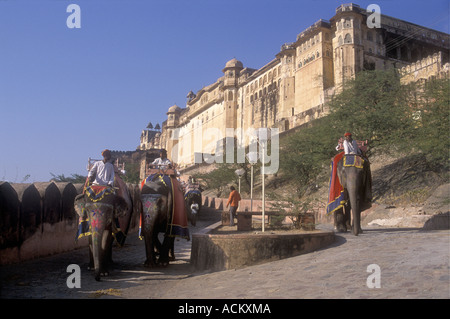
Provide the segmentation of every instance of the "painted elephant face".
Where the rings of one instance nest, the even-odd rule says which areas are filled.
[[[110,226],[112,221],[114,208],[112,204],[98,203],[86,203],[86,210],[90,218],[91,232],[93,235],[101,232]]]
[[[143,207],[143,220],[144,230],[150,231],[154,224],[160,212],[165,212],[167,209],[167,196],[159,194],[142,194],[141,199]]]

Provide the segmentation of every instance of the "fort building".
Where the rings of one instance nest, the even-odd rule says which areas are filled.
[[[327,114],[326,105],[333,95],[339,92],[346,80],[354,78],[356,73],[365,70],[383,70],[393,68],[398,69],[404,83],[432,77],[448,76],[449,63],[449,34],[441,32],[381,14],[380,25],[376,27],[369,27],[367,21],[372,13],[353,3],[340,5],[336,10],[336,14],[329,20],[321,19],[297,35],[295,42],[283,44],[275,57],[260,69],[249,68],[235,58],[227,62],[222,70],[223,75],[214,82],[194,93],[188,92],[185,108],[174,105],[168,108],[167,119],[162,125],[161,131],[153,131],[143,130],[139,149],[165,148],[168,152],[169,157],[181,167],[188,167],[196,163],[196,154],[206,153],[215,155],[218,143],[224,139],[233,138],[245,146],[250,143],[249,139],[236,132],[246,132],[250,129],[267,128],[277,128],[279,132],[287,131]]]

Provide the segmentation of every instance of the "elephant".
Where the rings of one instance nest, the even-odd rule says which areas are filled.
[[[154,267],[159,264],[165,267],[169,264],[169,260],[174,260],[175,258],[173,251],[174,243],[174,236],[180,236],[189,238],[187,226],[187,217],[185,213],[184,217],[186,221],[178,224],[183,224],[182,227],[173,224],[174,210],[174,196],[179,196],[172,191],[172,185],[178,186],[176,181],[168,176],[156,174],[157,176],[150,176],[141,183],[141,197],[142,209],[141,218],[140,237],[144,239],[145,245],[146,258],[144,265],[148,267]],[[162,245],[158,238],[158,233],[164,233],[164,239]],[[175,234],[174,229],[179,227],[184,234]],[[185,208],[181,190],[180,191],[182,200],[183,200],[181,209],[185,212]],[[157,252],[159,253],[159,259],[156,258]],[[171,255],[169,259],[169,252]]]
[[[112,187],[106,186],[86,186],[84,193],[79,195],[75,198],[74,205],[75,210],[80,217],[79,230],[76,237],[89,236],[89,267],[95,269],[95,280],[100,281],[100,276],[105,276],[109,275],[108,267],[112,260],[112,245],[115,238],[119,243],[123,244],[127,230],[128,225],[124,225],[123,220],[130,222],[132,208],[129,203],[131,202],[129,198],[125,198],[117,194],[116,190]],[[121,225],[119,218],[123,221]]]
[[[193,226],[195,226],[198,218],[198,214],[200,211],[202,204],[202,196],[200,191],[198,190],[188,190],[185,195],[185,199],[188,216],[188,220],[190,221]]]
[[[352,234],[356,236],[362,233],[361,224],[361,213],[362,211],[371,207],[371,201],[372,197],[371,192],[371,177],[369,161],[357,155],[345,155],[337,164],[337,175],[344,190],[343,197],[345,204],[334,212],[334,219],[335,229],[339,232],[346,232],[347,228],[351,228]]]

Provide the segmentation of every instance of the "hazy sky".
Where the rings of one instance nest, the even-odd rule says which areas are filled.
[[[184,108],[186,104],[186,95],[191,90],[195,92],[216,81],[227,61],[235,57],[250,68],[260,68],[274,58],[283,43],[296,41],[296,35],[320,19],[330,19],[339,5],[351,1],[310,0],[86,0],[0,0],[0,180],[22,182],[26,175],[31,175],[26,182],[47,181],[51,178],[50,172],[58,175],[87,174],[85,169],[88,157],[101,158],[100,152],[106,148],[113,150],[135,150],[139,143],[140,134],[149,122],[161,124],[166,118],[167,109],[174,104]],[[378,4],[383,14],[449,33],[449,0],[411,1],[354,1],[365,9],[370,3]],[[72,3],[79,5],[81,12],[81,28],[68,28],[66,21],[71,14],[65,10]]]

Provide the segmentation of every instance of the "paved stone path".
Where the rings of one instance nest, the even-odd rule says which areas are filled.
[[[254,298],[258,299],[283,298],[291,299],[314,298],[450,298],[450,230],[424,231],[412,229],[369,228],[357,238],[350,234],[339,234],[335,243],[327,248],[308,254],[240,269],[217,272],[195,272],[189,264],[191,242],[180,240],[175,243],[177,260],[167,268],[148,269],[142,266],[144,259],[144,242],[137,240],[137,234],[130,234],[125,248],[114,248],[113,257],[116,263],[110,275],[97,282],[93,279],[93,273],[86,269],[88,259],[87,248],[41,259],[0,267],[0,298],[164,298],[177,299]],[[70,275],[67,271],[68,264],[78,264],[81,268],[81,288],[67,288],[66,281]],[[197,227],[191,229],[191,233],[198,231],[215,221],[200,220]],[[366,269],[373,264],[379,266],[379,272]],[[369,275],[369,283],[378,284],[380,288],[369,288],[367,284]],[[330,225],[321,225],[325,230]]]

